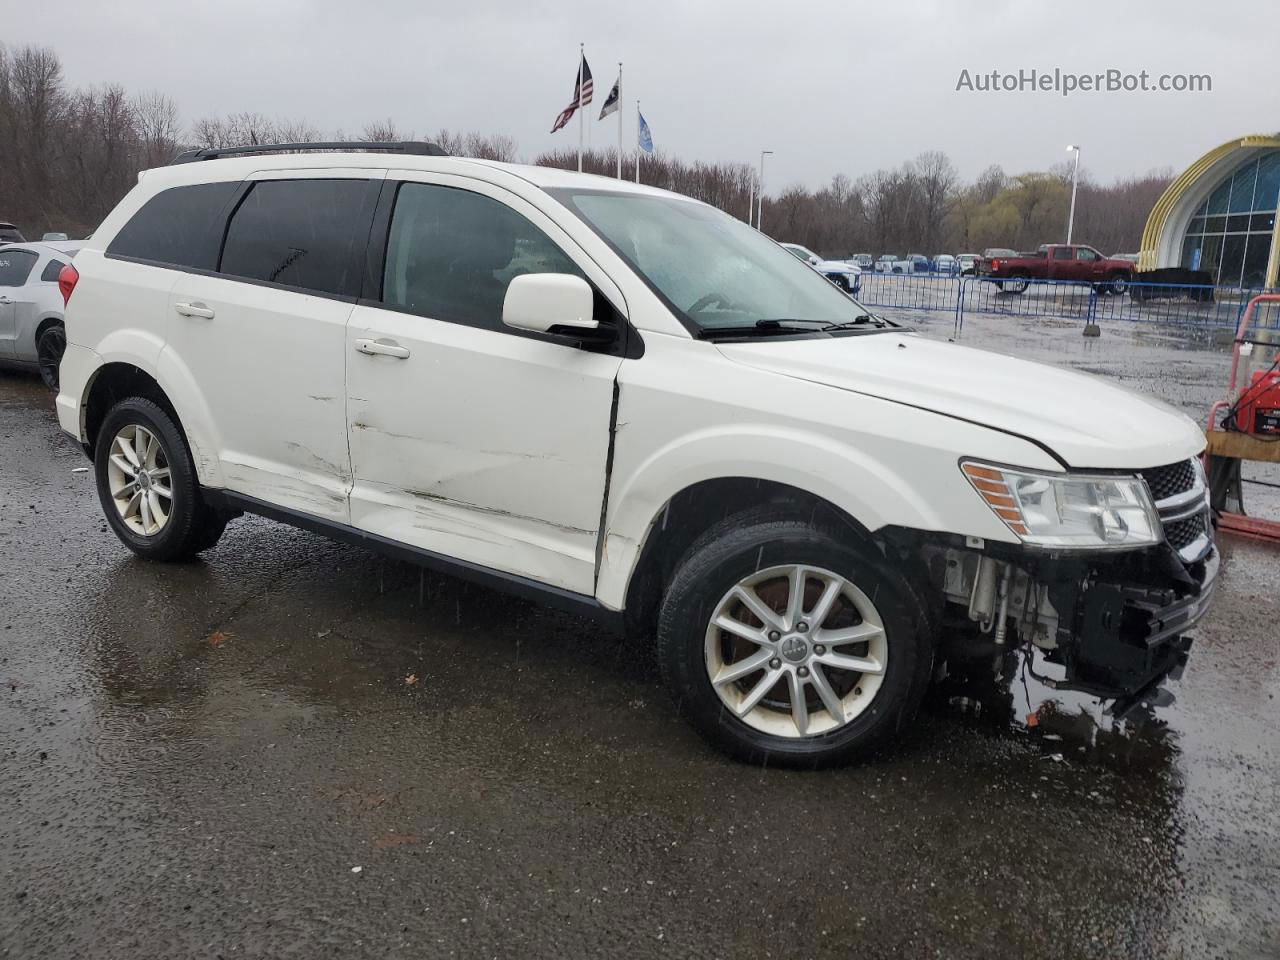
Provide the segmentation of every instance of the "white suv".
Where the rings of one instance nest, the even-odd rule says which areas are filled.
[[[835,260],[825,260],[803,245],[783,242],[779,245],[799,260],[808,264],[845,292],[856,295],[860,292],[862,271],[859,266],[851,262]]]
[[[1138,696],[1181,663],[1185,630],[1202,614],[1218,565],[1200,461],[1204,435],[1182,414],[1099,380],[920,336],[867,310],[766,237],[709,205],[626,181],[446,156],[430,145],[394,144],[364,151],[232,156],[238,151],[202,152],[145,174],[75,258],[57,408],[61,424],[92,457],[101,505],[118,538],[142,557],[182,559],[216,543],[228,520],[247,510],[601,618],[651,643],[682,710],[709,740],[749,761],[812,766],[844,760],[904,729],[935,669],[966,655],[991,662],[1018,645],[1058,684],[1106,697]]]

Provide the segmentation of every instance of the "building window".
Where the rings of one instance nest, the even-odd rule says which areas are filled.
[[[1184,236],[1182,251],[1182,267],[1207,271],[1218,286],[1257,288],[1263,285],[1270,252],[1280,187],[1280,151],[1272,151],[1253,158],[1222,180],[1193,214]]]

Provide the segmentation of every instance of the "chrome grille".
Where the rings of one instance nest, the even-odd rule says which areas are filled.
[[[1175,550],[1182,551],[1194,544],[1198,538],[1206,534],[1206,519],[1205,514],[1201,513],[1188,518],[1174,521],[1164,524],[1166,539]]]
[[[1178,463],[1139,471],[1150,491],[1162,524],[1166,539],[1184,562],[1191,563],[1199,560],[1207,553],[1212,544],[1213,529],[1209,518],[1206,486],[1203,471],[1195,460],[1189,459]]]
[[[1196,484],[1197,474],[1192,460],[1185,460],[1178,463],[1141,471],[1141,474],[1148,485],[1153,499],[1156,503],[1194,488]]]

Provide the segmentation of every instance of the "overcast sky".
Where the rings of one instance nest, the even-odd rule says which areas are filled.
[[[992,162],[1011,172],[1046,168],[1066,158],[1066,143],[1082,144],[1082,166],[1099,181],[1169,166],[1179,170],[1210,147],[1239,134],[1280,131],[1280,5],[1267,0],[1056,2],[838,2],[719,0],[602,1],[454,0],[61,0],[53,7],[24,0],[0,0],[0,42],[45,44],[59,52],[72,85],[118,81],[132,91],[160,90],[176,99],[185,126],[202,116],[247,110],[355,133],[369,120],[388,117],[421,135],[445,128],[511,134],[525,159],[546,148],[577,146],[577,121],[553,136],[547,131],[571,97],[579,41],[584,42],[597,87],[588,122],[590,143],[616,143],[616,118],[594,119],[622,60],[627,146],[634,142],[634,99],[639,98],[658,147],[686,159],[758,162],[760,149],[773,149],[766,176],[771,191],[795,181],[817,187],[839,172],[855,177],[935,148],[947,152],[967,179]],[[1075,72],[1209,73],[1212,93],[957,93],[961,69],[974,73],[1055,68]]]

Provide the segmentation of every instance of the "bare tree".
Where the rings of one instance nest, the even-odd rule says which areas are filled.
[[[975,198],[981,203],[990,203],[1006,185],[1007,178],[1002,168],[998,165],[990,165],[982,172],[975,181],[972,188]]]
[[[405,133],[401,132],[392,118],[365,124],[360,139],[365,141],[376,142],[396,142],[413,139],[412,131]]]
[[[192,128],[191,137],[197,146],[204,148],[213,148],[231,145],[230,132],[227,122],[223,118],[217,117],[205,117],[196,121]]]
[[[516,143],[513,138],[503,135],[485,135],[475,132],[466,134],[464,148],[461,155],[482,159],[506,162],[514,161],[516,154]]]
[[[920,237],[925,252],[929,255],[935,254],[940,240],[948,207],[953,199],[959,177],[953,165],[945,153],[935,150],[921,153],[913,163],[919,196],[921,226]]]
[[[318,141],[324,139],[323,135],[317,127],[305,120],[277,120],[270,129],[276,140],[265,142],[287,143],[304,143]]]
[[[178,152],[181,134],[177,107],[173,100],[166,95],[156,92],[137,95],[132,102],[132,109],[138,137],[141,163],[146,168],[157,166],[167,162]]]

